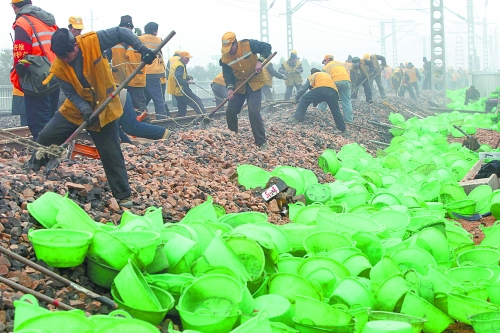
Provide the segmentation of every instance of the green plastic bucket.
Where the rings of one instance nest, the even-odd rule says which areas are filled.
[[[200,217],[206,221],[216,222],[218,218],[215,210],[213,206],[213,198],[210,196],[208,196],[206,201],[203,203],[190,209],[185,216],[179,223],[185,223],[196,220]]]
[[[403,275],[401,274],[395,274],[390,276],[382,282],[376,291],[375,296],[376,301],[375,308],[376,310],[385,311],[394,311],[396,307],[400,307],[405,295],[409,290],[409,287]]]
[[[387,320],[379,320],[377,321],[372,321],[367,323],[364,328],[363,333],[412,333],[413,329],[411,325],[407,323],[399,321]]]
[[[56,229],[47,229],[33,230],[31,229],[28,234],[28,238],[33,245],[33,248],[38,259],[46,262],[49,266],[62,268],[73,267],[77,266],[83,263],[90,244],[92,242],[93,234],[89,232],[83,231]]]
[[[301,333],[351,333],[353,330],[355,325],[355,321],[353,320],[350,324],[346,325],[332,326],[328,328],[324,328],[312,326],[305,323],[302,323],[298,321],[294,317],[295,328]]]
[[[351,306],[355,304],[360,304],[365,307],[373,307],[376,303],[376,301],[370,287],[371,284],[369,280],[359,277],[347,277],[340,282],[337,286],[331,298],[330,299],[330,303],[341,303],[346,305]]]
[[[303,242],[305,238],[309,235],[318,231],[316,225],[305,225],[294,223],[290,223],[278,226],[283,229],[288,236],[291,245],[293,250],[304,250],[303,246]]]
[[[330,297],[337,283],[350,275],[349,270],[342,264],[328,257],[309,257],[301,262],[297,268],[297,273],[308,280],[313,281],[321,287],[323,294],[326,298]]]
[[[162,306],[146,281],[144,277],[135,264],[130,259],[128,263],[114,279],[114,283],[123,301],[129,306],[149,311],[158,311]]]
[[[434,303],[435,296],[434,293],[434,289],[432,281],[427,277],[419,274],[413,270],[408,270],[404,272],[404,277],[407,283],[410,292],[414,293],[420,297],[431,303]]]
[[[275,322],[271,322],[271,325],[272,333],[300,333],[299,331],[289,326],[282,323]]]
[[[484,284],[488,282],[493,282],[494,272],[490,269],[485,267],[465,266],[450,269],[448,274],[452,278],[462,284],[473,284],[477,286]]]
[[[279,256],[279,259],[277,263],[276,263],[278,271],[279,272],[294,274],[298,274],[298,267],[304,260],[304,258],[299,257],[295,257],[288,253],[284,253]]]
[[[285,297],[293,304],[295,304],[297,295],[302,296],[310,297],[317,300],[322,300],[323,298],[322,292],[320,288],[314,284],[302,277],[301,276],[288,273],[278,273],[272,276],[271,276],[268,282],[269,294],[276,294],[281,295]]]
[[[426,318],[427,320],[424,324],[424,331],[431,333],[441,333],[452,324],[454,323],[454,320],[430,303],[410,292],[407,292],[402,305],[400,313],[403,314],[421,318]]]
[[[20,299],[13,302],[15,308],[14,325],[14,330],[16,330],[21,324],[30,319],[36,317],[48,314],[50,312],[49,310],[39,306],[38,300],[34,296],[29,294],[24,294]]]
[[[61,225],[70,230],[74,230],[87,231],[93,233],[100,229],[99,227],[91,217],[80,207],[74,201],[67,198],[62,198],[62,202],[58,213],[56,219],[58,224]]]
[[[496,280],[498,282],[489,283],[485,284],[488,295],[488,298],[491,303],[495,304],[500,305],[500,281]]]
[[[315,203],[308,206],[304,207],[297,212],[293,221],[294,223],[306,225],[312,225],[316,224],[318,211],[322,210],[326,210],[330,211],[328,207],[320,203]]]
[[[477,204],[477,200],[473,199],[464,199],[447,204],[443,207],[445,208],[447,212],[449,217],[453,218],[457,218],[456,217],[453,213],[457,213],[461,215],[472,215],[477,212],[476,211]]]
[[[442,262],[446,261],[450,259],[450,252],[449,245],[445,236],[440,231],[435,228],[425,228],[419,232],[416,238],[411,242],[411,246],[416,246],[420,248],[425,250],[431,254],[437,262]]]
[[[280,322],[289,326],[293,326],[292,318],[294,317],[294,310],[289,300],[283,296],[279,295],[270,294],[257,297],[255,300],[255,311],[267,313],[268,317],[271,322]]]
[[[289,186],[295,189],[297,195],[303,194],[305,189],[305,183],[304,179],[300,170],[294,167],[290,166],[279,166],[274,168],[270,175],[277,177],[281,179]]]
[[[398,265],[401,270],[412,269],[423,275],[427,275],[428,270],[430,265],[436,266],[437,264],[434,258],[431,254],[420,248],[417,247],[413,248],[405,248],[395,252],[390,256]]]
[[[227,239],[226,242],[227,246],[233,251],[245,267],[252,281],[256,279],[263,274],[264,270],[265,262],[265,257],[263,249],[259,245],[256,241],[251,240],[244,237],[234,237],[234,236]]]
[[[341,233],[345,232],[351,236],[355,233],[359,231],[374,232],[372,233],[378,234],[384,231],[385,228],[375,221],[369,218],[350,213],[344,213],[342,214],[338,214],[337,219],[337,223],[334,227],[335,231]]]
[[[97,325],[88,320],[83,311],[79,310],[75,311],[66,311],[50,312],[46,314],[33,317],[24,321],[17,327],[16,332],[36,332],[36,330],[40,330],[42,332],[53,332],[55,327],[60,332],[72,332],[77,333],[96,332],[98,328]]]
[[[266,222],[256,223],[255,225],[262,229],[270,235],[274,244],[276,248],[280,254],[289,252],[291,249],[291,245],[290,240],[288,236],[284,230],[276,225]]]
[[[119,272],[119,271],[105,264],[100,258],[89,255],[87,258],[87,276],[91,282],[106,289],[110,289],[115,277]]]
[[[470,321],[475,333],[483,333],[500,332],[500,312],[490,312],[488,313],[483,313],[472,315],[469,318]]]
[[[335,175],[341,166],[340,162],[339,162],[337,157],[335,151],[334,151],[330,149],[326,149],[318,159],[318,165],[325,173],[328,172],[335,176]]]
[[[360,249],[368,258],[371,265],[375,265],[381,260],[385,253],[385,249],[382,244],[380,239],[375,235],[371,233],[362,231],[358,231],[358,232],[352,235],[352,238],[355,243],[356,248]]]
[[[52,228],[57,222],[56,218],[60,208],[64,201],[64,198],[58,194],[53,192],[46,192],[38,198],[32,202],[27,204],[27,209],[31,216],[39,223],[43,226],[48,229]]]
[[[376,283],[382,282],[389,277],[395,274],[401,273],[397,264],[394,260],[389,257],[385,256],[370,270],[370,280]]]
[[[137,249],[138,253],[138,257],[142,262],[146,266],[152,263],[154,259],[157,246],[161,243],[160,233],[155,231],[139,230],[133,231],[117,231],[112,234],[131,247]]]
[[[115,269],[120,270],[126,265],[131,257],[137,258],[138,250],[130,244],[126,244],[112,233],[100,230],[95,233],[93,240],[88,250],[88,254],[100,259],[103,263],[107,263],[111,267]]]
[[[386,225],[386,230],[391,238],[403,238],[406,232],[407,227],[410,222],[410,218],[408,214],[402,212],[396,211],[389,211],[381,211],[370,216],[371,219],[377,222],[382,225]]]
[[[471,297],[452,293],[448,294],[448,312],[449,316],[456,320],[470,325],[471,323],[469,316],[481,313],[490,312],[500,312],[500,306],[495,304],[494,304]]]
[[[235,228],[243,224],[250,223],[254,224],[257,223],[263,223],[268,221],[268,217],[267,214],[256,212],[250,211],[252,212],[248,212],[234,213],[226,214],[219,218],[218,223],[225,223],[229,225],[234,228]]]
[[[482,248],[478,248],[471,250],[460,253],[457,257],[457,264],[460,266],[466,263],[466,262],[470,262],[475,265],[488,266],[498,266],[500,261],[500,251],[494,249]]]
[[[330,231],[320,231],[307,236],[304,240],[304,248],[309,254],[314,255],[319,255],[323,253],[329,252],[334,249],[344,247],[351,247],[354,245],[352,241],[348,236],[338,233]]]
[[[175,304],[175,299],[169,292],[155,286],[151,286],[151,289],[157,298],[161,306],[157,311],[145,310],[141,309],[141,307],[127,305],[122,299],[119,293],[113,284],[111,287],[111,294],[115,303],[119,306],[117,307],[126,311],[135,318],[146,321],[154,325],[158,325],[162,322],[166,315],[168,311],[172,309]]]
[[[271,177],[270,173],[258,167],[251,165],[239,165],[237,168],[238,179],[238,183],[246,188],[247,190],[258,187],[264,188]]]
[[[264,312],[258,312],[254,317],[243,323],[243,315],[242,318],[242,324],[235,329],[230,332],[233,333],[251,333],[256,332],[269,333],[273,333],[272,326],[271,328],[271,323],[268,317],[268,314]]]
[[[120,319],[122,320],[117,320],[109,323],[105,325],[99,327],[93,332],[98,333],[107,333],[124,332],[128,331],[129,332],[154,333],[158,333],[158,329],[153,325],[147,322],[137,319]]]
[[[351,323],[353,316],[348,313],[348,307],[340,305],[333,306],[321,301],[316,300],[308,297],[301,296],[297,296],[295,307],[295,320],[301,323],[316,327],[330,329],[334,326],[348,325]]]
[[[314,202],[325,203],[331,198],[331,194],[329,186],[322,184],[313,184],[306,188],[305,193],[306,203],[309,205]]]
[[[151,286],[155,286],[160,288],[170,293],[174,298],[176,304],[178,304],[181,292],[185,286],[191,282],[196,278],[190,274],[185,273],[183,274],[173,274],[165,273],[163,274],[153,274],[151,275],[147,274],[144,276],[147,282]],[[174,306],[167,314],[172,315],[178,316],[177,308],[176,310]]]

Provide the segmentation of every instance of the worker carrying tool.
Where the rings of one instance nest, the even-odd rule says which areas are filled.
[[[289,59],[282,64],[278,71],[285,76],[285,84],[286,88],[284,100],[288,101],[292,95],[294,86],[297,91],[300,89],[303,82],[301,75],[303,71],[302,65],[298,58],[296,50],[292,50]]]
[[[421,77],[419,72],[417,68],[410,62],[409,61],[407,65],[405,71],[408,75],[410,79],[409,82],[409,86],[411,86],[415,91],[416,98],[420,98],[420,94],[418,82],[420,81]]]
[[[270,101],[274,101],[274,97],[272,91],[273,81],[273,77],[275,77],[281,79],[285,79],[285,76],[276,71],[273,66],[272,63],[269,63],[263,67],[262,72],[263,72],[266,79],[266,84],[262,87],[262,91],[264,95],[263,98],[266,100]]]
[[[206,113],[203,103],[199,97],[190,89],[189,84],[194,84],[193,78],[187,74],[186,66],[192,57],[186,50],[179,53],[179,57],[171,67],[171,72],[174,74],[172,79],[168,80],[168,93],[173,95],[177,102],[177,106],[178,110],[177,117],[186,116],[187,108],[188,105],[193,108],[196,112],[198,114]]]
[[[255,143],[262,150],[267,150],[268,146],[266,138],[264,123],[260,113],[262,96],[261,89],[266,83],[266,79],[262,71],[261,63],[265,61],[270,55],[273,47],[268,43],[250,39],[245,39],[238,41],[234,32],[226,32],[222,37],[222,43],[220,64],[222,68],[224,78],[228,91],[228,97],[229,101],[226,112],[226,118],[228,127],[231,131],[238,132],[238,115],[241,111],[245,100],[247,101],[249,118]],[[233,94],[235,88],[241,84],[255,73],[256,73],[245,86]],[[258,58],[256,54],[260,54]]]
[[[81,33],[84,28],[84,26],[82,18],[79,16],[71,16],[69,19],[68,29],[75,37],[81,35]]]
[[[373,64],[375,68],[375,70],[371,73],[370,82],[373,80],[375,81],[378,87],[381,98],[383,99],[387,98],[384,86],[383,86],[381,77],[383,69],[384,70],[387,66],[386,59],[384,56],[373,54],[371,55],[367,53],[363,56],[364,61],[365,60],[370,60]]]
[[[92,117],[93,111],[101,105],[115,89],[115,83],[108,62],[103,61],[102,52],[120,43],[126,43],[142,54],[142,60],[146,63],[152,63],[156,57],[155,53],[145,46],[131,30],[116,27],[111,29],[95,32],[90,32],[75,38],[68,29],[59,29],[53,35],[51,49],[57,56],[51,68],[51,75],[56,77],[67,99],[39,135],[37,142],[45,146],[62,144],[81,124],[86,123],[88,132],[91,136],[99,152],[106,176],[113,195],[122,207],[132,207],[131,194],[123,155],[120,146],[118,118],[124,113],[119,96],[110,100],[102,112],[96,117]],[[48,162],[47,158],[37,159],[34,153],[30,162],[30,167],[37,170]]]
[[[359,91],[360,86],[363,86],[364,92],[366,99],[366,103],[373,103],[370,77],[370,73],[373,73],[375,69],[372,62],[370,60],[362,59],[358,57],[353,57],[352,60],[353,71],[355,72],[357,80],[356,83],[356,87],[352,93],[351,98],[357,99],[358,89]]]
[[[350,77],[346,69],[346,63],[334,60],[334,56],[330,54],[325,55],[322,63],[324,66],[322,71],[330,75],[336,86],[339,94],[342,105],[342,109],[344,117],[344,121],[348,123],[353,123],[353,115],[351,99],[351,84]],[[350,69],[350,64],[347,64],[348,66]]]
[[[339,97],[337,87],[331,78],[330,74],[322,72],[318,69],[314,68],[311,70],[311,74],[296,95],[296,99],[294,102],[298,104],[295,114],[289,119],[288,123],[296,124],[303,121],[307,109],[310,104],[315,103],[325,102],[328,104],[337,128],[343,133],[346,133],[346,128],[338,103]]]

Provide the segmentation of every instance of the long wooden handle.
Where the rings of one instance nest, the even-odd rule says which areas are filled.
[[[101,113],[102,113],[107,106],[120,92],[145,66],[146,64],[143,60],[136,69],[115,89],[97,109],[92,113],[91,117],[97,117]],[[66,145],[72,141],[73,141],[75,137],[83,131],[87,127],[87,123],[84,121],[75,131],[62,145]],[[175,31],[171,31],[169,35],[165,39],[164,38],[160,44],[153,52],[157,54],[162,48],[176,33]]]
[[[20,291],[25,294],[30,294],[34,296],[38,299],[49,304],[52,304],[62,309],[67,310],[75,310],[75,308],[68,305],[64,303],[60,303],[58,300],[54,299],[35,291],[25,287],[10,280],[3,277],[0,277],[0,283],[2,283],[17,291]]]
[[[115,308],[116,306],[113,300],[95,293],[65,278],[35,263],[11,251],[0,246],[0,253],[2,253],[13,259],[33,268],[49,277],[62,283],[66,286],[68,286],[91,297],[96,300],[102,303],[107,305],[108,307]]]
[[[254,77],[258,74],[258,73],[254,71],[248,78],[233,91],[233,95],[242,88]],[[228,96],[207,116],[211,116],[217,111],[228,101],[229,101],[230,96]],[[261,65],[263,67],[268,64],[273,57],[277,54],[277,52],[273,52]]]

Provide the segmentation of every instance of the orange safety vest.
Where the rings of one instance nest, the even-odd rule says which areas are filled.
[[[13,93],[12,91],[13,96],[18,96],[23,97],[24,95],[24,93],[18,89],[14,87],[13,88]]]
[[[360,67],[363,72],[368,79],[369,76],[369,72],[368,67],[365,63],[364,59],[360,59]]]
[[[323,72],[329,73],[331,77],[334,82],[341,81],[346,81],[344,80],[350,81],[350,77],[346,70],[345,65],[343,62],[335,61],[334,60],[329,62],[323,67]]]
[[[270,87],[272,87],[273,83],[273,77],[267,68],[268,68],[269,64],[268,64],[263,67],[262,71],[264,74],[266,81],[266,85]]]
[[[167,92],[172,95],[178,96],[182,96],[184,95],[182,91],[182,86],[178,84],[177,80],[173,74],[171,79],[169,76],[169,78],[167,88]],[[181,65],[184,69],[183,74],[183,79],[187,79],[187,73],[185,65],[180,59],[180,56],[175,63],[171,66],[171,73],[175,73],[177,68]]]
[[[222,54],[221,60],[223,64],[227,64],[241,57],[250,51],[251,55],[231,65],[230,66],[236,79],[236,87],[242,84],[249,76],[255,72],[255,66],[258,59],[257,55],[252,53],[249,41],[244,39],[245,40],[238,41],[238,47],[237,51],[233,56],[229,53]],[[266,79],[264,74],[261,72],[254,76],[249,82],[250,87],[254,91],[262,88],[266,83]],[[246,85],[236,93],[243,94],[246,92]]]
[[[316,72],[308,77],[308,80],[312,89],[315,89],[321,87],[327,87],[335,89],[338,93],[338,90],[335,84],[328,73],[322,72]]]
[[[122,44],[117,44],[111,48],[112,53],[112,57],[111,64],[113,77],[116,83],[120,84],[140,65],[141,61],[141,54],[130,46],[126,51]],[[129,82],[128,86],[135,87],[146,87],[146,79],[143,69]]]
[[[65,81],[71,84],[79,96],[90,103],[94,111],[115,89],[115,84],[109,64],[102,55],[98,35],[94,32],[90,32],[83,35],[76,37],[76,41],[81,51],[83,60],[83,74],[91,88],[84,88],[78,78],[73,68],[67,63],[58,58],[54,62],[51,67],[51,71],[57,78]],[[110,102],[99,116],[99,121],[87,129],[99,132],[100,128],[119,118],[123,113],[123,109],[119,97],[115,96]],[[59,110],[64,117],[72,123],[79,126],[84,122],[82,114],[70,100],[66,99]]]
[[[165,70],[165,65],[162,54],[160,51],[152,64],[145,65],[145,70],[146,74],[165,74],[166,68]],[[143,34],[140,38],[143,43],[147,47],[151,50],[155,50],[159,46],[161,42],[161,38],[150,34]]]
[[[381,67],[379,63],[379,61],[376,56],[377,55],[372,55],[371,54],[370,59],[373,63],[374,66],[376,70],[377,75],[381,76]]]
[[[214,78],[213,83],[214,83],[224,86],[226,86],[225,79],[224,81],[223,73],[221,72]]]
[[[52,64],[56,56],[51,50],[51,39],[54,32],[58,29],[58,25],[48,26],[40,20],[35,17],[28,14],[24,14],[17,18],[12,27],[14,30],[17,25],[24,30],[31,38],[32,49],[30,54],[37,56],[43,56],[45,53]],[[10,79],[15,88],[22,91],[19,81],[19,77],[14,67],[14,69],[10,73]],[[34,26],[40,40],[39,42],[31,26],[23,16],[27,16]],[[26,51],[13,49],[13,52],[18,52],[23,53]]]
[[[410,68],[406,69],[406,73],[409,75],[410,79],[410,83],[418,82],[417,71],[416,67],[412,67],[414,68]]]

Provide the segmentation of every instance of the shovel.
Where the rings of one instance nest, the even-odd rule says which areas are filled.
[[[463,146],[464,146],[470,150],[475,151],[478,149],[479,149],[480,145],[478,141],[475,137],[468,134],[459,127],[455,125],[452,125],[463,134],[467,137],[465,139],[463,142]]]
[[[127,86],[130,81],[145,67],[146,64],[143,60],[136,69],[121,83],[91,115],[92,118],[98,117],[104,110],[107,106],[115,97],[119,95],[120,91]],[[74,132],[61,146],[62,149],[66,149],[71,142],[87,127],[87,123],[84,121]],[[60,159],[58,158],[51,158],[47,163],[45,167],[44,173],[48,173],[59,165]],[[175,31],[171,31],[169,35],[163,40],[153,52],[156,54],[158,54],[162,48],[176,33]]]
[[[209,126],[207,125],[211,123],[210,117],[223,106],[227,102],[233,97],[235,93],[242,89],[249,81],[255,77],[258,73],[254,71],[251,75],[234,90],[232,95],[231,95],[227,97],[212,111],[211,111],[209,115],[204,117],[202,125],[204,127]],[[263,67],[268,64],[273,57],[277,54],[277,52],[273,52],[261,65]]]
[[[39,265],[11,251],[0,246],[0,252],[13,259],[33,268],[51,278],[60,282],[66,286],[70,287],[77,291],[85,294],[113,309],[117,308],[114,301],[104,296],[99,295],[69,280]],[[25,291],[17,289],[25,293]],[[35,296],[37,294],[32,294]]]

